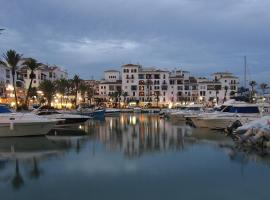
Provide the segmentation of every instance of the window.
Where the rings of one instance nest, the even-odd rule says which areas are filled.
[[[109,85],[109,90],[112,91],[114,90],[114,85]]]
[[[183,84],[182,80],[177,80],[177,84]]]
[[[167,78],[166,77],[165,73],[163,76],[163,79]]]
[[[154,79],[160,79],[160,74],[155,74],[154,77]]]
[[[140,79],[144,79],[144,74],[139,74],[138,77]]]
[[[146,79],[151,79],[151,74],[146,74]]]
[[[174,85],[175,84],[175,80],[170,80],[170,85]]]
[[[131,85],[131,90],[137,90],[137,85]]]

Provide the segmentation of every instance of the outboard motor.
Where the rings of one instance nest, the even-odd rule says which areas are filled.
[[[243,126],[242,125],[242,123],[238,120],[236,120],[236,121],[232,123],[228,128],[227,126],[227,131],[229,135],[230,133],[230,136],[233,132],[234,131],[239,127]]]

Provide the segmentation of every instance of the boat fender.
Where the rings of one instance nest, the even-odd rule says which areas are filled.
[[[14,130],[14,124],[12,120],[15,120],[15,118],[10,118],[11,122],[10,123],[10,130]]]
[[[14,130],[14,123],[12,122],[10,122],[10,130]]]

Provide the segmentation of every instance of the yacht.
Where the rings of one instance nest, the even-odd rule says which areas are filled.
[[[111,108],[107,108],[105,111],[105,116],[119,116],[121,111],[120,110],[120,109]]]
[[[40,117],[30,113],[14,113],[9,110],[6,106],[0,105],[0,137],[12,137],[27,136],[31,136],[44,135],[46,134],[57,124],[58,120],[45,118],[44,117]]]
[[[204,106],[201,104],[192,104],[187,106],[183,109],[175,112],[170,113],[170,117],[173,119],[175,119],[179,121],[186,121],[186,118],[190,116],[196,115],[201,113],[204,112]]]
[[[55,110],[36,110],[32,112],[36,114],[36,115],[45,117],[48,119],[54,119],[58,120],[57,126],[58,125],[64,125],[69,124],[82,123],[92,118],[90,116],[74,114],[64,113],[59,112]]]
[[[104,118],[105,116],[105,109],[101,108],[98,107],[98,108],[94,105],[81,104],[75,112],[76,113],[72,113],[72,114],[76,114],[85,115],[89,116],[93,118]]]
[[[228,127],[229,125],[238,120],[239,121],[243,124],[256,119],[260,117],[261,115],[259,105],[255,104],[252,104],[244,102],[240,102],[233,100],[228,100],[230,101],[224,103],[220,108],[219,110],[211,113],[203,113],[196,116],[191,116],[190,118],[195,127],[200,128],[220,129],[224,129]]]

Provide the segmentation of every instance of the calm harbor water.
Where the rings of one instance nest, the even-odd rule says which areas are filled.
[[[118,117],[107,118],[103,121],[90,120],[85,124],[53,130],[48,137],[20,138],[10,138],[0,139],[0,197],[4,200],[19,200],[89,199],[137,199],[223,199],[269,199],[270,156],[251,149],[244,150],[236,148],[232,140],[220,133],[202,129],[194,129],[183,124],[161,119],[156,115],[133,115],[125,114]]]

